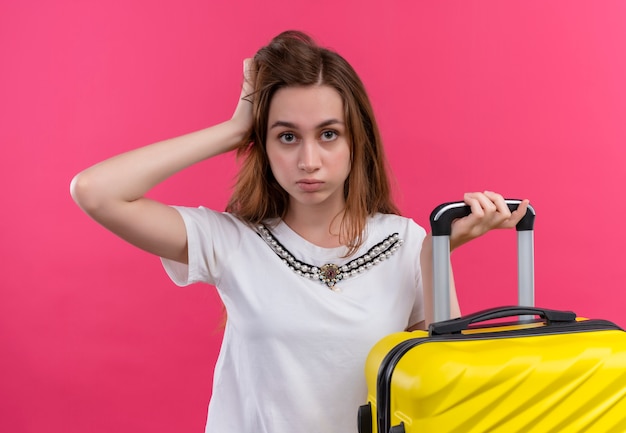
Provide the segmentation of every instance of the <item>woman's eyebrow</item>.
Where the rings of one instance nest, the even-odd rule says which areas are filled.
[[[316,126],[318,127],[316,128],[321,128],[332,125],[336,124],[340,124],[343,125],[344,123],[344,122],[334,118],[325,121]]]
[[[297,125],[291,122],[283,121],[278,120],[271,125],[270,129],[277,127],[284,127],[294,129],[298,129]],[[339,124],[343,125],[345,123],[337,119],[332,118],[322,122],[315,127],[317,128],[321,128],[335,124]]]
[[[284,127],[293,129],[297,129],[297,125],[296,125],[293,123],[285,121],[279,121],[281,120],[277,121],[270,126],[270,130],[271,129],[278,127]]]

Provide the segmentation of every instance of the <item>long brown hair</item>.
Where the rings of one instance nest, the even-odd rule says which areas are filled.
[[[350,64],[337,53],[316,44],[310,36],[298,31],[286,31],[275,37],[269,44],[258,51],[254,58],[255,89],[252,97],[254,117],[253,128],[238,150],[238,156],[243,159],[232,196],[225,210],[252,224],[258,224],[269,218],[283,218],[288,210],[289,196],[278,183],[271,171],[265,147],[268,125],[269,107],[273,96],[278,89],[291,86],[327,85],[335,89],[342,96],[347,133],[351,148],[352,167],[344,186],[346,205],[340,232],[340,240],[349,246],[349,256],[363,243],[363,233],[367,217],[377,212],[400,214],[392,198],[386,160],[379,131],[371,104],[362,82]]]

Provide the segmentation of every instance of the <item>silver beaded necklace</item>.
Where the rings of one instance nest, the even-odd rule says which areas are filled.
[[[308,264],[296,259],[273,235],[269,229],[264,225],[257,226],[258,234],[288,267],[298,275],[311,280],[318,280],[322,283],[327,285],[332,291],[341,291],[335,286],[339,281],[361,273],[391,256],[403,244],[403,240],[399,238],[398,232],[393,234],[371,248],[364,254],[342,265],[338,265],[329,263],[319,267]]]

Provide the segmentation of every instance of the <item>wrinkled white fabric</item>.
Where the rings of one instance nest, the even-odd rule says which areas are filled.
[[[321,248],[303,239],[282,222],[270,229],[275,237],[300,261],[320,267],[327,263],[343,264],[360,255],[395,232],[405,242],[391,257],[363,272],[338,283],[339,292],[331,291],[325,284],[297,275],[276,255],[254,229],[227,213],[220,213],[204,208],[175,207],[184,218],[188,236],[189,266],[163,259],[164,268],[177,285],[205,282],[216,286],[226,308],[228,318],[220,354],[215,368],[213,389],[205,432],[270,433],[353,433],[357,431],[356,416],[358,407],[366,402],[364,363],[370,349],[382,337],[423,320],[422,287],[419,256],[425,231],[412,220],[400,216],[378,214],[368,219],[365,243],[354,257],[344,258],[345,248]]]

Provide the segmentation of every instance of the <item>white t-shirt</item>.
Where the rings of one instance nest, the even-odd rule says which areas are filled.
[[[189,266],[163,259],[164,268],[177,285],[203,282],[215,285],[225,305],[228,317],[223,342],[215,369],[213,390],[205,432],[270,433],[356,433],[358,407],[366,402],[364,363],[370,349],[380,338],[423,320],[422,287],[419,256],[425,231],[412,220],[394,215],[378,214],[368,219],[365,242],[355,256],[341,258],[346,248],[321,248],[303,239],[282,222],[270,229],[275,238],[299,261],[320,267],[328,263],[343,264],[363,254],[393,233],[397,233],[404,243],[393,255],[364,271],[337,283],[337,293],[318,280],[307,279],[291,270],[255,230],[231,215],[202,208],[177,208],[185,222],[188,238]]]

